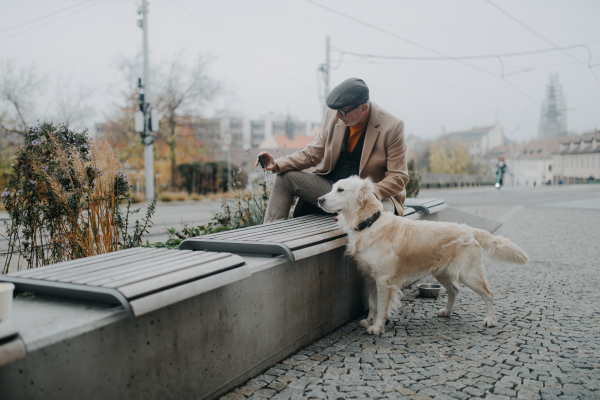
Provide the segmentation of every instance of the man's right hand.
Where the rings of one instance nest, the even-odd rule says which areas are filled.
[[[275,162],[273,156],[268,153],[269,152],[263,151],[258,154],[262,157],[265,164],[265,170],[269,171],[278,172],[279,168]],[[258,157],[255,162],[255,167],[259,165],[259,162]]]

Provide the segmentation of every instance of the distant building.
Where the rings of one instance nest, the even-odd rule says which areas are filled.
[[[246,118],[226,117],[205,119],[197,118],[194,126],[200,137],[222,145],[224,133],[229,131],[232,135],[232,147],[236,149],[242,149],[246,150],[257,149],[263,141],[270,138],[275,135],[284,135],[292,139],[297,136],[307,136],[314,135],[316,131],[320,130],[320,124],[311,122],[300,121],[289,115],[268,114],[255,120]]]
[[[478,161],[483,160],[488,153],[495,148],[507,144],[508,142],[504,135],[502,125],[498,123],[494,125],[486,127],[475,127],[468,131],[462,131],[449,133],[447,137],[451,139],[457,139],[466,143],[468,147],[468,151],[474,161]]]
[[[558,82],[558,74],[550,74],[550,81],[546,89],[546,97],[542,105],[541,112],[541,116],[538,131],[538,138],[543,139],[553,137],[563,136],[567,134],[567,115],[566,100],[562,90],[562,86]]]
[[[566,164],[570,165],[572,158],[574,166],[577,162],[572,154],[566,154],[572,142],[574,149],[581,145],[582,136],[562,136],[544,139],[537,139],[526,143],[513,146],[500,146],[491,150],[488,155],[489,165],[494,173],[499,157],[504,157],[507,165],[507,171],[505,175],[505,184],[515,186],[527,186],[557,184],[561,177],[563,165],[560,158],[567,155]],[[600,159],[595,161],[590,159],[590,164],[600,168]],[[566,170],[566,176],[576,177],[567,165]],[[592,146],[592,141],[583,139],[587,149]],[[585,174],[581,170],[578,177],[583,179]],[[585,154],[575,151],[580,157]],[[597,141],[600,149],[600,136]]]
[[[555,184],[561,181],[565,184],[586,183],[592,177],[597,181],[600,177],[600,132],[596,129],[594,132],[586,133],[580,136],[560,141],[558,150],[552,154],[553,162],[555,166],[553,173],[553,180]]]

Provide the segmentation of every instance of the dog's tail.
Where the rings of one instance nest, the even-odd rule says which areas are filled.
[[[519,247],[508,239],[499,236],[495,236],[484,230],[473,228],[475,238],[486,252],[490,258],[498,260],[510,262],[518,264],[525,264],[528,260],[527,254]]]

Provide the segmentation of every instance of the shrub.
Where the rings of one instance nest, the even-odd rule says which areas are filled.
[[[18,265],[20,270],[22,257],[29,268],[115,251],[121,248],[139,246],[141,242],[141,237],[146,231],[155,208],[152,204],[142,223],[136,222],[134,233],[128,233],[129,215],[139,212],[130,210],[129,184],[120,164],[106,141],[89,139],[86,134],[68,130],[65,126],[56,127],[47,123],[30,128],[23,144],[17,152],[8,181],[8,187],[1,196],[11,221],[7,226],[9,248],[3,272],[7,272],[13,254],[19,254]],[[120,203],[126,203],[126,213],[122,213]]]
[[[406,186],[407,198],[415,198],[418,196],[421,186],[421,176],[416,170],[415,163],[412,158],[408,163],[407,168],[408,166],[409,180]]]
[[[167,229],[170,238],[165,242],[161,242],[150,244],[148,241],[144,247],[151,247],[172,249],[176,249],[183,240],[187,238],[263,224],[266,209],[272,186],[272,182],[269,175],[265,175],[265,179],[257,179],[251,184],[249,188],[244,188],[236,184],[232,190],[222,197],[222,202],[221,211],[215,212],[212,220],[204,225],[200,225],[195,227],[188,224],[183,224],[182,233],[177,233],[174,228]]]

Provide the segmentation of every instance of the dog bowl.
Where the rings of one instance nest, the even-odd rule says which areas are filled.
[[[422,283],[417,285],[417,287],[421,296],[426,297],[432,297],[434,298],[438,296],[441,290],[442,286],[438,284],[432,283]]]

